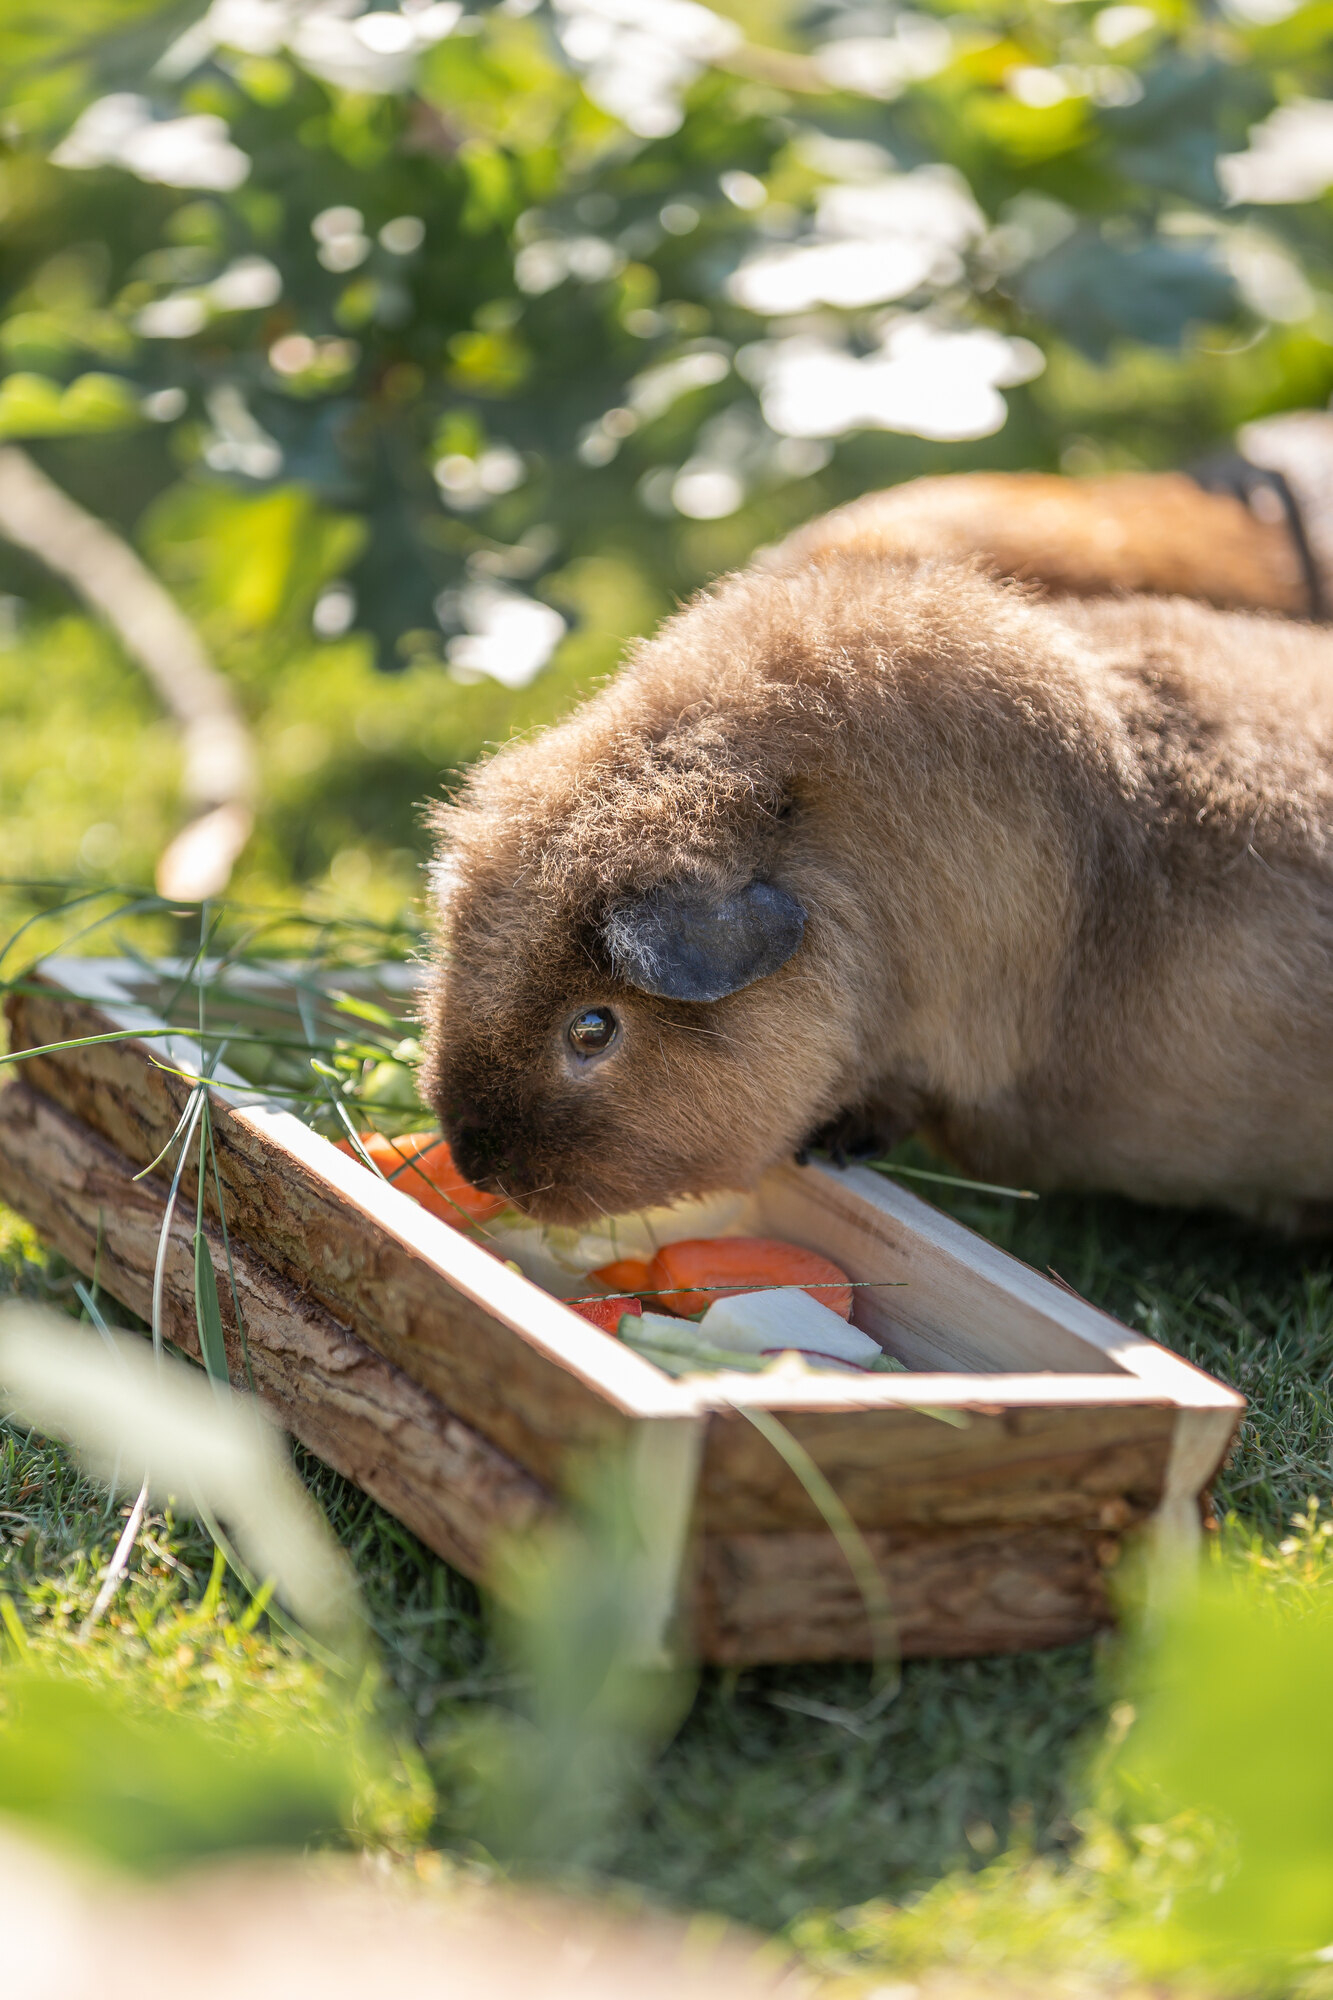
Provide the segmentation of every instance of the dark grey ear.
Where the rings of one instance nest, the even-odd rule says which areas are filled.
[[[772,884],[756,881],[722,899],[710,896],[695,887],[664,885],[612,913],[603,931],[616,973],[641,992],[695,1003],[717,1000],[772,973],[790,958],[802,940],[806,911],[792,896]]]

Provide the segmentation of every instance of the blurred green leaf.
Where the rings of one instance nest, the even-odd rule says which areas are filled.
[[[1235,282],[1210,248],[1156,241],[1123,246],[1089,234],[1070,240],[1031,268],[1022,281],[1023,299],[1064,337],[1095,358],[1104,358],[1116,340],[1129,337],[1150,346],[1179,346],[1189,326],[1230,317],[1237,304]]]
[[[0,1811],[44,1834],[133,1869],[161,1867],[232,1849],[295,1848],[337,1836],[345,1824],[355,1791],[350,1749],[295,1723],[257,1722],[229,1731],[213,1721],[152,1706],[123,1690],[12,1667],[0,1674]]]
[[[461,1717],[437,1745],[452,1780],[447,1813],[455,1826],[507,1861],[568,1871],[595,1866],[615,1834],[638,1777],[688,1712],[695,1678],[687,1668],[656,1657],[645,1600],[645,1551],[659,1524],[681,1504],[666,1482],[634,1492],[625,1464],[606,1460],[584,1470],[575,1510],[502,1549],[495,1565],[499,1640],[515,1671],[517,1691],[510,1707]]]
[[[1211,1569],[1197,1587],[1178,1592],[1139,1667],[1135,1717],[1112,1769],[1112,1792],[1131,1821],[1160,1821],[1193,1813],[1206,1833],[1193,1864],[1182,1870],[1164,1920],[1135,1933],[1135,1950],[1147,1963],[1212,1963],[1231,1970],[1294,1962],[1333,1943],[1333,1604],[1326,1579],[1314,1593],[1276,1592],[1254,1576]]]
[[[63,390],[57,382],[35,372],[17,371],[0,380],[0,435],[14,438],[72,435],[87,431],[105,431],[142,423],[138,400],[130,384],[118,377],[93,372],[78,377]]]

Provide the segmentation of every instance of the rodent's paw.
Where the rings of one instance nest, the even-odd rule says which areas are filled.
[[[918,1122],[916,1112],[879,1103],[869,1103],[846,1108],[809,1135],[797,1153],[798,1163],[804,1163],[812,1150],[826,1153],[836,1166],[843,1167],[856,1160],[881,1157],[908,1136]]]

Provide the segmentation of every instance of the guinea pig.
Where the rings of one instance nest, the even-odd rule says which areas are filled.
[[[967,1173],[1045,1189],[1096,1189],[1298,1220],[1333,1199],[1333,633],[1166,599],[1043,602],[961,560],[888,561],[833,547],[820,558],[726,577],[669,620],[610,684],[555,729],[501,749],[438,814],[439,949],[428,997],[424,1084],[463,1172],[545,1220],[569,1223],[751,1182],[818,1138],[883,1148],[916,1127]]]

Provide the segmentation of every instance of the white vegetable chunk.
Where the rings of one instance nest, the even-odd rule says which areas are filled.
[[[878,1343],[802,1290],[785,1288],[741,1294],[715,1300],[698,1324],[701,1337],[713,1347],[760,1354],[772,1354],[790,1350],[866,1368],[883,1353]]]

